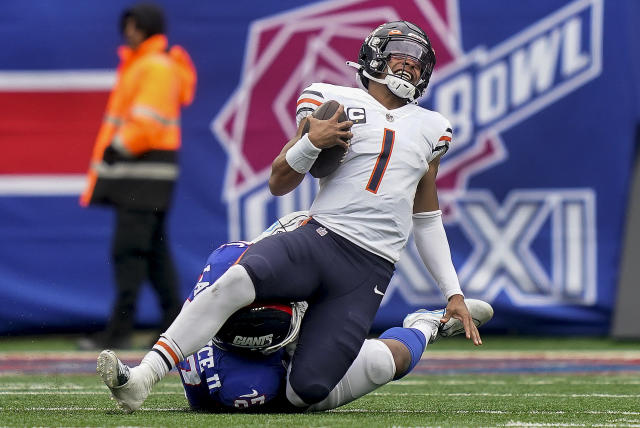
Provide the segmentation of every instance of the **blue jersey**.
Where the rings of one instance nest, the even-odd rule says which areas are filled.
[[[213,410],[225,408],[248,409],[264,405],[276,398],[284,396],[286,374],[285,351],[282,349],[268,356],[252,357],[247,357],[224,351],[214,346],[211,343],[179,363],[178,367],[188,401],[192,409],[201,410]]]
[[[193,409],[204,410],[229,409],[249,409],[264,405],[278,397],[284,397],[287,361],[288,357],[283,348],[268,356],[244,356],[222,350],[210,343],[178,364],[178,368],[189,404]],[[211,285],[231,266],[238,260],[250,244],[246,242],[233,242],[221,246],[212,252],[198,281],[188,298],[191,302],[200,293]]]

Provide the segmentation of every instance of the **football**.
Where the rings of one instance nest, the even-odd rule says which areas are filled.
[[[340,164],[346,152],[341,146],[337,145],[322,150],[309,171],[312,176],[316,178],[322,178],[328,176],[336,170]],[[324,103],[313,112],[313,117],[320,120],[326,120],[332,117],[341,104],[334,100],[329,100]],[[302,131],[302,135],[306,134],[310,128],[310,122],[307,120]],[[348,116],[343,112],[339,117],[339,122],[346,121]]]

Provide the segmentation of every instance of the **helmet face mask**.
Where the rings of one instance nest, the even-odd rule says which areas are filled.
[[[411,102],[422,95],[428,84],[435,62],[435,53],[426,34],[417,26],[406,21],[384,23],[374,30],[365,40],[361,47],[358,62],[359,68],[358,75],[364,86],[368,88],[368,81],[373,80],[385,84],[394,94]],[[389,60],[393,57],[404,57],[420,65],[420,73],[417,82],[412,81],[403,73],[394,74],[389,67]],[[402,70],[406,67],[406,61]]]

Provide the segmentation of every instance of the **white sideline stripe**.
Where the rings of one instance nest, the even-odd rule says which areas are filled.
[[[116,80],[116,74],[114,70],[70,70],[48,71],[23,70],[19,71],[4,71],[0,72],[0,91],[49,91],[53,92],[58,91],[98,91],[102,90],[107,91],[111,90]]]
[[[0,175],[0,196],[45,196],[68,195],[79,195],[84,190],[86,183],[86,177],[82,174],[70,174],[66,175]]]

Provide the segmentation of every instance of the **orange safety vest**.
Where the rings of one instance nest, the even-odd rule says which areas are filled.
[[[180,116],[181,106],[190,104],[193,98],[196,80],[196,71],[187,52],[179,46],[174,46],[167,52],[168,41],[164,35],[154,35],[146,40],[134,51],[127,47],[120,47],[118,51],[121,61],[117,71],[117,80],[109,98],[104,118],[93,149],[87,187],[80,198],[80,204],[84,206],[91,204],[110,204],[145,209],[166,210],[169,203],[174,183],[178,174],[177,151],[181,145]]]

